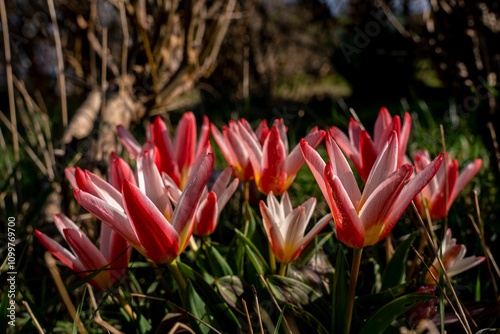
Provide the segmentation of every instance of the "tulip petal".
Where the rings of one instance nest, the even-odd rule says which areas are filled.
[[[347,135],[338,128],[334,126],[332,126],[329,131],[330,136],[332,137],[345,154],[353,163],[355,167],[358,171],[362,169],[360,154],[358,150],[358,147],[353,145],[347,136]]]
[[[196,136],[196,120],[194,114],[191,112],[186,112],[182,117],[176,129],[175,138],[175,146],[174,150],[175,160],[181,173],[187,175],[188,169],[191,167],[195,160]]]
[[[78,188],[78,187],[75,176],[75,167],[66,167],[64,170],[65,176],[66,178],[70,183],[73,188]]]
[[[328,190],[330,206],[335,223],[337,238],[342,242],[350,247],[359,248],[363,247],[364,243],[364,228],[358,216],[356,209],[350,199],[350,198],[338,176],[333,173],[331,162],[328,162],[325,171],[325,179],[328,183],[327,190]]]
[[[73,190],[75,198],[86,210],[90,212],[103,222],[109,225],[114,230],[127,240],[135,247],[140,249],[141,247],[134,231],[132,228],[126,215],[122,207],[118,208],[105,202],[101,199],[78,189]]]
[[[172,225],[179,235],[180,239],[180,244],[179,251],[182,251],[185,247],[191,236],[193,225],[193,217],[200,198],[212,171],[214,163],[214,154],[207,154],[196,169],[197,173],[191,173],[181,196],[173,214],[172,221]]]
[[[86,270],[80,261],[75,255],[55,241],[43,233],[36,229],[35,230],[35,234],[39,240],[44,246],[46,248],[58,259],[65,265],[75,272],[81,272]]]
[[[102,270],[101,272],[92,278],[92,281],[96,283],[101,289],[106,289],[110,287],[110,274],[105,268],[108,264],[106,260],[100,252],[90,240],[82,233],[76,230],[70,229],[65,229],[64,232],[65,237],[69,245],[82,264],[85,268],[85,272],[80,274],[87,275],[92,274],[92,271],[98,270]]]
[[[437,190],[430,198],[430,211],[432,218],[444,218],[448,211],[449,207],[451,207],[450,196],[457,180],[458,176],[458,163],[456,159],[454,159],[451,161],[447,161],[447,155],[445,155],[443,163],[441,166],[440,171],[447,168],[447,173],[443,173],[439,182]],[[448,186],[448,191],[446,189]]]
[[[219,209],[217,203],[217,195],[212,191],[210,191],[204,201],[201,202],[196,213],[196,222],[194,226],[193,233],[199,236],[206,236],[212,234],[217,226]]]
[[[470,182],[474,176],[478,173],[481,167],[482,163],[482,159],[475,159],[472,163],[468,164],[466,168],[463,170],[461,172],[450,195],[449,206],[455,200],[466,184]]]
[[[390,175],[396,170],[397,162],[398,156],[397,158],[398,149],[397,136],[395,132],[393,131],[389,140],[383,151],[379,155],[372,168],[368,178],[365,185],[361,199],[361,203],[364,203],[374,190]]]
[[[326,214],[328,215],[323,216],[311,229],[304,237],[301,242],[300,249],[301,249],[305,248],[314,237],[325,228],[328,223],[332,220],[332,215],[330,214]]]
[[[366,130],[361,132],[359,140],[360,168],[358,170],[362,179],[366,182],[369,176],[378,155],[371,138]]]
[[[179,237],[177,232],[169,222],[165,218],[152,201],[138,188],[126,181],[123,186],[123,197],[125,209],[133,229],[145,251],[146,256],[156,263],[169,263],[177,257],[179,249]]]
[[[282,259],[284,254],[283,255],[284,243],[284,239],[281,233],[280,228],[275,221],[275,217],[272,211],[266,206],[265,202],[261,200],[259,204],[260,209],[264,224],[264,227],[268,237],[270,244],[271,249],[278,260]]]
[[[222,210],[225,206],[234,193],[238,187],[239,183],[239,179],[234,179],[228,187],[221,193],[218,196],[217,205],[218,203],[219,210]]]
[[[374,143],[375,147],[379,148],[379,149],[383,147],[385,143],[385,139],[388,134],[387,131],[393,130],[390,125],[392,120],[389,112],[386,107],[382,107],[380,110],[375,123],[374,130]]]
[[[135,184],[135,176],[133,171],[129,165],[114,152],[112,152],[109,156],[108,174],[109,182],[113,187],[119,191],[121,191],[122,187],[123,181],[126,180]]]
[[[60,234],[64,237],[63,229],[72,229],[76,230],[81,231],[81,230],[73,221],[63,214],[55,214],[54,217],[54,222]]]
[[[298,173],[304,162],[304,158],[301,152],[300,145],[298,143],[290,153],[286,159],[284,167],[285,171],[288,175],[293,175],[293,178]],[[324,138],[327,133],[323,130],[319,130],[315,126],[304,139],[312,148],[316,148],[321,142]]]
[[[408,182],[403,188],[396,201],[395,201],[387,215],[385,231],[381,235],[381,239],[385,238],[397,221],[401,216],[408,205],[412,200],[434,176],[441,165],[443,159],[443,155],[442,153],[437,157],[425,168]]]
[[[412,120],[411,115],[407,112],[405,112],[404,119],[404,123],[401,129],[401,133],[399,135],[399,156],[398,167],[402,165],[404,163],[404,159],[407,148],[407,145],[411,131],[412,127]]]
[[[163,215],[169,219],[172,217],[172,210],[167,191],[163,183],[163,181],[153,159],[153,151],[147,150],[140,153],[137,159],[138,183],[139,187],[149,199],[153,202]]]
[[[410,178],[413,172],[413,167],[410,165],[404,165],[392,174],[375,189],[365,202],[359,214],[360,219],[363,223],[365,230],[365,237],[364,246],[372,245],[376,243],[380,240],[380,236],[385,227],[385,219],[388,212],[404,186],[404,181]]]
[[[359,203],[362,197],[358,186],[355,178],[353,174],[352,170],[337,144],[332,137],[328,137],[326,141],[327,152],[330,159],[332,169],[332,173],[338,177],[342,182],[343,187],[347,193],[349,197],[351,202],[355,208],[359,208]]]
[[[281,139],[278,127],[274,125],[264,143],[263,150],[262,168],[260,178],[256,174],[256,184],[260,191],[266,194],[272,191],[275,195],[279,194],[284,190],[283,188],[286,176],[283,166],[286,156],[285,146]]]
[[[203,114],[203,122],[200,131],[200,133],[195,154],[195,158],[197,158],[202,155],[204,156],[209,153],[211,152],[211,150],[207,152],[207,148],[208,150],[210,146],[209,138],[210,132],[210,122],[207,116]]]
[[[248,153],[249,159],[252,166],[255,174],[260,175],[262,174],[261,162],[263,156],[262,147],[257,138],[255,134],[251,129],[252,128],[248,129],[246,124],[243,119],[240,119],[238,123],[238,131],[240,136],[240,140],[242,140],[246,148],[246,152]]]
[[[118,125],[116,131],[117,129],[117,134],[122,144],[131,155],[135,158],[140,153],[142,149],[141,146],[130,132],[121,125]]]
[[[309,145],[303,138],[300,143],[301,150],[305,160],[315,179],[325,199],[329,198],[324,178],[324,172],[326,164],[318,152],[311,147]]]

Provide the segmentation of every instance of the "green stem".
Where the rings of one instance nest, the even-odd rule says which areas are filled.
[[[244,203],[247,204],[249,203],[250,193],[250,182],[248,181],[247,180],[244,184],[243,194],[244,196]]]
[[[183,277],[178,267],[177,262],[178,261],[174,260],[172,262],[168,264],[168,267],[177,284],[179,288],[179,293],[182,301],[184,304],[184,300],[186,288],[186,282]]]
[[[279,275],[281,276],[285,276],[287,267],[287,264],[285,263],[281,263],[280,266]]]
[[[351,268],[351,272],[347,299],[346,312],[346,319],[345,334],[350,334],[350,328],[352,319],[354,304],[355,294],[360,265],[362,253],[363,248],[354,248],[353,257]]]
[[[269,246],[269,261],[270,269],[272,274],[276,273],[276,262],[275,257],[270,245]],[[280,271],[281,273],[281,269],[280,267]]]

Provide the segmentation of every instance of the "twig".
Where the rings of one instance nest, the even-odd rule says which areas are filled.
[[[95,311],[95,315],[93,318],[94,322],[95,322],[104,328],[111,333],[116,334],[123,334],[123,332],[121,332],[105,321],[104,321],[100,315],[100,314],[96,301],[93,291],[92,287],[89,287],[88,292],[89,290],[89,295],[91,302],[92,305]]]
[[[66,95],[66,90],[64,70],[64,66],[61,41],[55,10],[54,4],[53,0],[47,0],[48,5],[53,27],[57,58],[57,76],[60,89],[61,99],[61,104],[62,120],[63,130],[65,129],[68,123],[68,117]]]
[[[286,329],[289,332],[287,333],[293,334],[293,333],[285,316],[282,309],[281,308],[278,303],[271,291],[263,275],[259,275],[259,277],[265,286],[265,287],[272,299],[279,312],[283,315],[283,319]]]
[[[264,330],[261,315],[260,306],[258,297],[257,292],[254,286],[252,284],[252,291],[254,295],[254,298],[256,306],[258,319],[260,330],[261,334],[264,334]]]
[[[447,273],[444,265],[442,261],[441,257],[438,253],[437,247],[434,243],[431,236],[424,223],[420,216],[418,215],[421,225],[425,228],[425,233],[430,243],[433,254],[438,261],[439,264],[446,282],[450,289],[452,293],[454,298],[457,302],[461,317],[457,316],[462,325],[467,333],[472,333],[472,331],[467,320],[464,310],[457,296],[450,279]],[[411,204],[414,211],[418,212],[415,204],[412,200]]]
[[[492,122],[488,122],[487,125],[488,128],[490,132],[490,135],[492,139],[493,145],[495,152],[495,156],[497,164],[497,166],[499,174],[500,174],[500,150],[499,146],[495,129]]]
[[[10,118],[14,131],[11,131],[12,135],[14,155],[14,163],[16,164],[20,161],[19,142],[17,127],[17,121],[14,100],[14,90],[12,77],[13,77],[9,34],[7,13],[6,11],[5,0],[0,0],[0,16],[2,21],[3,39],[5,57],[6,67],[6,74],[9,104]],[[16,190],[15,189],[15,183],[13,178],[11,178],[10,183],[12,190],[12,199],[14,206],[17,206],[18,199]],[[20,174],[16,172],[16,179],[20,179]]]
[[[45,254],[45,260],[60,295],[74,322],[75,322],[79,332],[86,334],[88,333],[85,328],[71,300],[64,284],[59,273],[56,263],[51,253],[47,251]]]
[[[34,315],[29,305],[26,301],[22,301],[22,302],[26,309],[33,321],[35,327],[38,331],[39,333],[43,334],[45,333],[40,324]]]
[[[449,187],[448,170],[449,159],[449,154],[446,153],[446,146],[445,139],[444,128],[442,124],[439,125],[440,129],[442,145],[443,152],[445,152],[444,161],[443,160],[444,167],[445,189],[445,213],[444,224],[443,232],[444,234],[447,229],[448,223],[448,215],[449,195],[450,191]]]
[[[244,309],[245,313],[247,322],[249,327],[249,334],[253,334],[253,330],[251,322],[250,315],[248,310],[246,301],[243,299],[242,298],[242,302]]]

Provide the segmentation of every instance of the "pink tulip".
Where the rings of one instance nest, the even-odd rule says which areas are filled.
[[[466,246],[461,244],[456,244],[456,239],[452,237],[451,229],[447,229],[445,236],[438,252],[440,255],[441,259],[447,274],[450,278],[471,268],[479,264],[485,260],[485,257],[477,257],[475,256],[465,257],[466,250]],[[432,275],[439,280],[439,274],[441,267],[437,259],[435,259],[426,275],[425,280],[425,284],[434,284],[436,283]]]
[[[444,162],[436,175],[415,199],[415,202],[419,211],[422,216],[426,217],[424,201],[429,211],[431,219],[443,219],[447,214],[453,202],[457,197],[460,192],[471,179],[477,174],[481,167],[482,163],[482,159],[477,159],[470,163],[459,175],[458,168],[458,163],[456,159],[450,160],[447,151],[445,154],[445,164]],[[418,172],[427,166],[430,162],[430,157],[428,151],[422,150],[415,155],[415,163],[416,171]],[[445,189],[448,185],[448,191]]]
[[[247,132],[255,136],[257,140],[262,144],[267,136],[269,129],[267,125],[267,121],[263,120],[259,125],[257,129],[253,132],[249,123],[244,119],[240,119],[239,122],[230,121],[228,126],[224,126],[221,133],[214,124],[211,125],[211,132],[213,137],[218,145],[228,164],[228,165],[232,167],[234,175],[242,182],[253,180],[254,176],[252,166],[249,159],[249,155],[243,142],[245,140],[240,136],[239,124],[248,130]]]
[[[99,195],[106,194],[108,200],[103,200],[103,197],[78,189],[74,191],[75,198],[85,208],[123,237],[142,254],[157,263],[171,263],[185,248],[193,230],[193,220],[201,195],[211,173],[214,162],[214,154],[209,154],[200,161],[196,168],[196,173],[192,173],[189,177],[177,204],[175,210],[171,211],[170,202],[159,173],[153,161],[151,150],[140,153],[138,160],[138,181],[139,187],[128,181],[124,181],[121,193],[108,185],[99,183]]]
[[[184,188],[194,163],[198,158],[204,156],[211,151],[209,139],[210,129],[210,122],[206,116],[203,117],[203,123],[198,141],[197,136],[196,120],[193,112],[185,112],[176,128],[175,137],[171,139],[169,131],[164,121],[158,116],[153,123],[149,125],[147,135],[148,140],[142,147],[137,141],[127,130],[120,126],[116,130],[123,145],[133,157],[139,156],[140,152],[147,150],[153,150],[155,163],[161,173],[165,172],[172,178],[180,189]]]
[[[328,223],[331,219],[330,215],[323,216],[305,236],[305,231],[314,211],[316,204],[316,198],[311,198],[293,210],[287,191],[283,195],[280,203],[270,191],[267,197],[267,206],[264,201],[260,200],[260,209],[263,219],[265,230],[269,239],[271,249],[277,260],[283,264],[287,264],[296,260],[303,250],[309,243]]]
[[[128,250],[129,246],[125,240],[116,234],[112,235],[105,235],[101,234],[100,250],[95,247],[85,234],[74,222],[64,215],[60,214],[54,216],[54,221],[58,230],[70,247],[71,251],[63,247],[57,242],[35,228],[35,234],[42,244],[58,259],[68,267],[83,277],[90,275],[95,271],[101,270],[96,276],[89,280],[89,283],[96,288],[103,290],[111,288],[125,273],[128,267],[130,253]]]
[[[330,133],[344,153],[353,163],[356,169],[365,183],[377,158],[382,152],[393,131],[397,133],[398,142],[399,146],[397,160],[397,168],[401,167],[407,160],[405,155],[408,139],[411,131],[412,123],[411,115],[405,113],[403,126],[402,127],[400,117],[396,116],[391,119],[389,111],[384,106],[380,111],[375,123],[374,134],[372,139],[367,131],[353,118],[350,119],[349,126],[349,138],[338,128],[333,125],[330,129]]]
[[[286,134],[287,130],[282,119],[277,119],[274,123],[263,143],[260,142],[255,134],[250,131],[241,121],[238,124],[239,132],[245,144],[254,173],[255,182],[259,191],[266,195],[272,192],[277,195],[281,194],[289,188],[302,165],[304,161],[298,144],[289,154],[288,142]],[[314,147],[319,146],[325,135],[325,131],[320,130],[316,127],[303,139]]]
[[[335,222],[337,238],[350,247],[359,248],[375,244],[387,236],[412,200],[432,178],[436,173],[443,159],[442,154],[412,179],[414,166],[405,164],[398,168],[398,139],[396,131],[392,131],[387,144],[379,155],[368,177],[362,194],[357,184],[352,171],[345,157],[332,137],[328,136],[326,142],[328,155],[331,160],[326,164],[318,153],[303,140],[300,144],[305,159],[330,207]]]

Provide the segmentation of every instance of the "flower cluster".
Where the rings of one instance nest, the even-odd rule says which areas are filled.
[[[73,167],[66,168],[66,176],[74,189],[73,193],[77,202],[101,221],[100,248],[96,247],[77,224],[63,214],[55,215],[54,224],[71,250],[65,248],[39,230],[34,231],[37,237],[61,262],[84,277],[96,272],[88,281],[93,286],[104,291],[120,283],[128,268],[132,247],[155,264],[174,264],[190,244],[196,257],[199,243],[207,253],[220,258],[210,243],[210,236],[216,231],[222,211],[241,185],[254,184],[267,201],[261,200],[259,206],[262,223],[262,233],[269,248],[271,274],[275,274],[272,261],[278,260],[282,264],[281,276],[288,264],[297,261],[305,248],[333,220],[333,231],[337,240],[353,249],[354,257],[347,306],[347,329],[351,320],[357,274],[363,248],[377,244],[389,235],[413,199],[419,212],[434,221],[444,218],[462,189],[478,173],[482,162],[478,158],[459,173],[457,159],[451,160],[446,151],[431,160],[428,151],[417,151],[413,165],[406,153],[413,120],[407,112],[402,123],[400,116],[391,117],[387,109],[381,108],[376,121],[373,136],[354,118],[350,120],[347,135],[334,125],[327,131],[315,127],[290,150],[284,120],[276,119],[270,127],[264,119],[255,130],[246,119],[231,121],[220,130],[205,116],[198,134],[195,115],[190,112],[184,113],[172,138],[170,129],[160,116],[148,125],[145,143],[139,143],[129,131],[122,127],[117,128],[118,138],[135,161],[134,168],[114,152],[109,156],[107,181],[91,171]],[[422,281],[429,285],[435,284],[443,269],[450,277],[483,262],[484,257],[464,257],[466,248],[452,239],[448,228],[439,250],[443,266],[436,259],[422,275]],[[310,226],[318,199],[310,197],[294,208],[288,192],[297,174],[306,162],[331,212]],[[215,157],[210,141],[211,136],[229,165],[214,172]],[[316,149],[324,141],[328,158],[326,162]],[[247,202],[244,212],[248,224],[251,204]],[[254,254],[252,261],[261,261],[261,256]],[[434,304],[430,302],[426,309],[434,309]],[[251,242],[242,231],[245,243]]]

